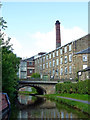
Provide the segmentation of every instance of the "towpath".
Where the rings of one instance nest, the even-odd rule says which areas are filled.
[[[71,98],[59,96],[57,96],[57,97],[66,99],[76,101],[88,104],[90,104],[90,102],[88,101],[80,100]]]

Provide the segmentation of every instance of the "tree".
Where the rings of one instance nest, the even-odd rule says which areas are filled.
[[[9,44],[10,40],[10,38],[8,38],[5,42],[3,35],[4,37],[4,33],[1,33],[0,31],[0,47],[2,50],[2,91],[8,93],[8,94],[11,99],[14,98],[15,94],[14,94],[17,90],[16,88],[18,84],[18,78],[17,73],[19,68],[20,58],[16,56],[17,55],[13,53],[12,45]],[[6,25],[3,25],[7,23],[3,20],[1,19],[0,19],[0,26],[3,26],[2,29],[5,29]]]
[[[32,78],[40,78],[40,74],[38,73],[33,73],[31,77]]]

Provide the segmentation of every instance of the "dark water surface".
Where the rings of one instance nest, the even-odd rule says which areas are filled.
[[[72,108],[60,103],[51,101],[44,98],[39,98],[34,96],[24,95],[19,95],[18,98],[17,104],[13,105],[12,109],[11,110],[10,118],[8,119],[13,120],[13,119],[17,120],[22,119],[22,120],[27,119],[27,120],[31,118],[32,120],[32,118],[37,119],[37,118],[41,120],[45,119],[50,120],[58,118],[58,119],[63,118],[70,118],[70,120],[74,118],[82,118],[87,120],[89,116],[86,114],[82,112]]]

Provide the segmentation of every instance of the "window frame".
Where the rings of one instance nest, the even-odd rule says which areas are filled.
[[[68,73],[67,68],[66,66],[65,69],[65,73],[64,71],[65,75],[67,75],[67,71]]]
[[[67,56],[64,56],[64,62],[66,65],[67,61]]]
[[[55,60],[53,60],[53,68],[55,65]]]
[[[56,56],[58,56],[58,49],[56,52]]]
[[[63,64],[63,57],[61,57],[60,60],[60,64]]]
[[[67,46],[65,46],[64,49],[64,53],[67,53]]]
[[[69,53],[72,49],[72,45],[70,43],[69,48]]]
[[[82,58],[83,58],[83,62],[87,62],[88,60],[87,55],[83,55]]]
[[[63,51],[61,47],[60,52],[61,56],[62,55],[62,51]]]
[[[60,71],[60,75],[63,75],[63,68],[61,68]]]
[[[69,62],[72,62],[72,54],[69,54]]]
[[[72,66],[69,66],[69,74],[73,73],[72,72]]]
[[[55,52],[53,52],[53,59],[55,56]]]

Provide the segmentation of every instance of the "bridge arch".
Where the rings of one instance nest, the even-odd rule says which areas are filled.
[[[29,86],[27,87],[33,87],[37,90],[37,94],[42,95],[46,94],[46,90],[42,87],[37,85],[19,85],[18,90],[21,88]]]
[[[28,86],[33,87],[37,89],[39,95],[46,94],[54,94],[55,92],[55,85],[59,82],[55,81],[34,81],[22,80],[24,81],[19,81],[19,85],[18,89],[22,88],[23,87]]]

